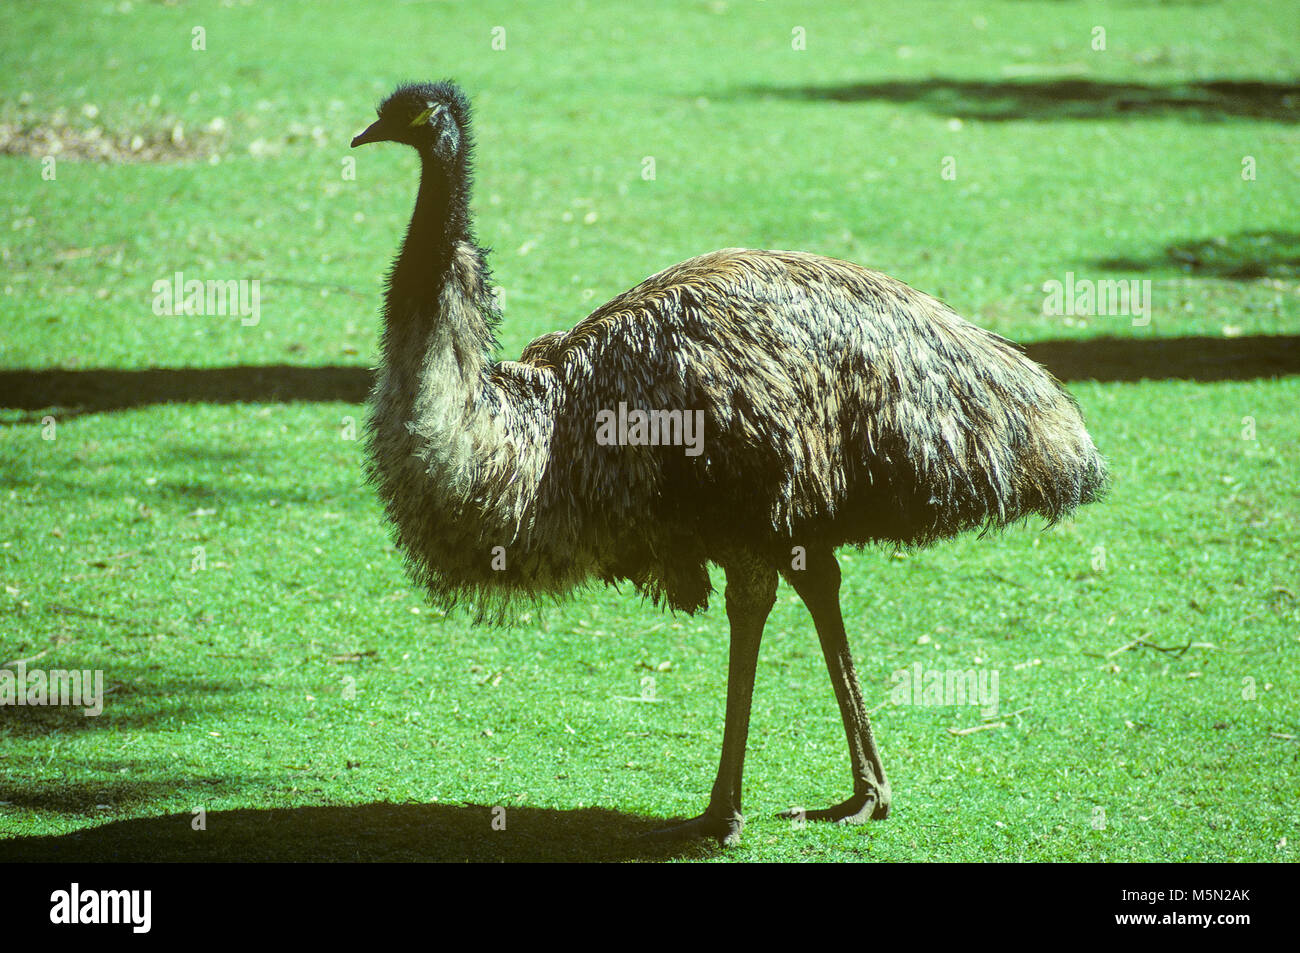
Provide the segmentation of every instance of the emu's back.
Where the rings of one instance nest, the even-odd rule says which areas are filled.
[[[558,396],[550,466],[538,489],[536,528],[566,527],[564,546],[587,555],[607,579],[628,578],[652,596],[688,610],[704,606],[709,589],[706,561],[737,545],[788,559],[790,543],[866,544],[875,541],[920,545],[979,526],[1002,526],[1037,513],[1052,522],[1102,494],[1107,474],[1073,399],[1055,379],[1007,340],[969,324],[941,302],[877,271],[811,254],[728,249],[683,262],[648,279],[590,315],[569,332],[550,334],[528,346],[520,361],[555,373]],[[621,403],[629,410],[704,411],[701,453],[688,456],[681,447],[600,445],[593,437],[599,411],[617,411]]]

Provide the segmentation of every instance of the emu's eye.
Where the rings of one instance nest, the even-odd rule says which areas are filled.
[[[438,108],[435,104],[425,109],[413,118],[409,125],[412,128],[426,123]]]

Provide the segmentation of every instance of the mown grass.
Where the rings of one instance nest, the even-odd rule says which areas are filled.
[[[0,856],[348,859],[1292,860],[1297,789],[1297,379],[1168,381],[1152,366],[1149,382],[1072,384],[1116,477],[1110,498],[1047,532],[1036,525],[909,554],[845,553],[845,613],[897,800],[890,820],[864,829],[796,828],[770,815],[847,794],[847,760],[833,698],[806,614],[783,587],[761,660],[746,781],[747,843],[735,852],[647,845],[629,835],[703,806],[720,746],[726,655],[725,617],[660,615],[629,593],[595,590],[503,631],[431,611],[402,575],[347,425],[362,409],[326,392],[302,403],[172,403],[121,410],[1,401],[0,662],[102,669],[111,691],[99,719],[61,708],[0,710]],[[310,4],[133,6],[30,5],[6,11],[0,121],[39,121],[61,108],[82,128],[216,128],[217,152],[165,163],[57,162],[57,179],[42,181],[39,156],[0,156],[2,369],[367,365],[373,359],[379,284],[413,200],[414,160],[396,149],[358,152],[355,181],[342,177],[347,140],[367,122],[373,101],[399,79],[455,75],[474,96],[479,119],[478,225],[505,293],[505,355],[677,259],[724,245],[804,248],[882,267],[1016,340],[1295,335],[1297,178],[1295,66],[1283,3],[1109,6],[1075,3],[590,5],[578,11],[487,3],[322,9]],[[1042,282],[1066,274],[1152,279],[1152,323],[1044,316]],[[997,671],[1004,727],[954,735],[985,723],[977,708],[890,704],[891,675],[919,661],[928,669]],[[153,315],[151,284],[172,274],[262,281],[262,321]],[[1089,49],[1094,25],[1106,26],[1107,51]],[[206,51],[189,50],[193,26],[206,27]],[[792,27],[806,28],[807,50],[790,49]],[[190,829],[196,807],[209,812],[206,832]]]

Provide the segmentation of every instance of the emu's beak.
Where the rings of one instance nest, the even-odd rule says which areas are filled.
[[[369,143],[390,140],[385,130],[381,129],[381,122],[377,120],[351,141],[351,147],[355,148],[357,146]]]

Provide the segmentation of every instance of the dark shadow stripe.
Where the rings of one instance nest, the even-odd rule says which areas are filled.
[[[374,375],[369,368],[350,366],[257,365],[210,368],[154,368],[138,370],[98,369],[75,370],[39,369],[0,370],[0,407],[25,410],[65,408],[83,412],[113,411],[171,402],[204,403],[364,402]]]
[[[1093,261],[1094,267],[1124,273],[1162,273],[1245,281],[1269,278],[1295,279],[1300,276],[1300,232],[1283,228],[1240,231],[1230,234],[1185,239],[1138,255],[1118,256]]]
[[[713,843],[674,842],[640,836],[663,824],[663,820],[601,808],[554,809],[514,806],[373,803],[361,805],[213,811],[206,814],[207,830],[196,836],[190,814],[120,820],[66,834],[0,839],[0,862],[48,863],[53,862],[274,862],[401,861],[405,862],[660,861],[681,857],[707,857],[718,852]],[[109,796],[97,785],[21,784],[0,786],[0,795],[29,811],[48,812],[50,802],[91,805]],[[192,787],[207,793],[258,789],[258,778],[223,778],[205,787],[202,782],[170,778],[162,771],[146,784],[134,779],[129,790],[151,796]]]
[[[917,105],[936,114],[985,121],[1015,121],[1093,120],[1129,117],[1175,117],[1185,121],[1216,122],[1241,119],[1289,123],[1300,121],[1300,83],[1221,79],[1163,84],[1121,83],[1069,78],[983,81],[932,77],[924,79],[834,84],[819,86],[755,86],[736,91],[739,96],[843,103],[876,102]]]
[[[1110,337],[1035,342],[1024,347],[1028,356],[1046,367],[1062,381],[1134,382],[1144,380],[1184,380],[1206,382],[1268,378],[1300,374],[1300,335],[1261,335],[1235,338],[1209,336],[1137,339]]]
[[[369,392],[374,372],[364,367],[268,365],[209,368],[158,368],[139,370],[90,369],[84,370],[28,369],[0,370],[0,408],[30,411],[57,408],[75,413],[114,411],[172,402],[203,403],[363,402]],[[1026,346],[1027,354],[1064,381],[1094,380],[1104,382],[1175,379],[1209,382],[1263,378],[1300,374],[1300,335],[1272,335],[1247,337],[1121,338],[1109,337],[1038,342]]]

